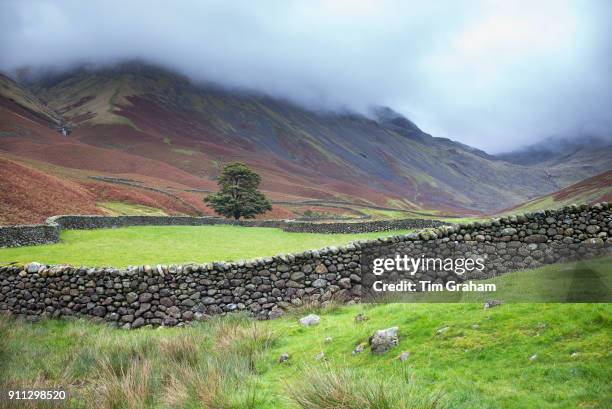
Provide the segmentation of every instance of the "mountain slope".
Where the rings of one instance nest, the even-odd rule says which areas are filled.
[[[612,169],[612,140],[596,137],[585,137],[565,138],[550,138],[530,146],[525,147],[514,152],[497,155],[497,158],[516,164],[526,165],[539,170],[543,170],[549,174],[551,179],[555,181],[560,188],[606,171]]]
[[[586,203],[594,203],[606,201],[612,201],[612,170],[595,176],[591,177],[552,193],[531,200],[527,202],[509,209],[501,213],[510,213],[515,214],[544,209],[551,209],[558,208],[575,203],[577,204]]]
[[[378,108],[371,118],[355,114],[310,111],[285,101],[241,91],[220,89],[211,85],[198,85],[177,74],[139,63],[130,63],[111,69],[93,71],[81,70],[41,79],[27,85],[45,108],[61,116],[59,120],[70,125],[73,131],[68,137],[61,136],[41,120],[26,124],[13,107],[0,105],[0,152],[9,157],[30,159],[51,165],[48,171],[61,173],[69,178],[118,177],[138,181],[135,186],[166,190],[191,204],[191,213],[210,213],[200,200],[204,192],[217,189],[215,180],[223,163],[237,160],[244,161],[262,174],[264,191],[278,202],[298,202],[306,200],[351,202],[366,205],[465,213],[491,212],[554,190],[573,182],[570,170],[556,174],[544,166],[532,167],[505,162],[478,150],[453,141],[428,135],[407,119],[387,108]],[[276,206],[276,215],[292,216]]]

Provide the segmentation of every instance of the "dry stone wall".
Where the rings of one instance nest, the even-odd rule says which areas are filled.
[[[0,311],[36,319],[41,316],[61,317],[83,316],[129,328],[136,328],[146,325],[175,325],[211,315],[244,310],[261,319],[276,318],[287,309],[308,302],[326,302],[333,299],[360,301],[368,292],[372,257],[401,253],[415,256],[463,257],[478,256],[485,258],[487,268],[479,278],[518,269],[557,262],[612,254],[612,218],[609,203],[590,206],[572,206],[553,211],[544,211],[463,225],[443,226],[413,233],[292,254],[239,262],[178,265],[134,266],[125,269],[42,265],[35,262],[25,266],[0,266]],[[442,283],[465,278],[443,271],[425,271],[416,277]]]
[[[284,231],[293,232],[316,233],[354,233],[377,232],[410,229],[419,229],[433,227],[439,227],[445,225],[443,221],[424,219],[402,219],[398,220],[385,220],[358,222],[342,222],[320,223],[289,221],[285,222],[282,227]]]
[[[355,222],[318,223],[298,222],[287,220],[232,220],[215,217],[163,216],[99,216],[61,215],[48,218],[45,224],[17,226],[0,226],[0,247],[15,247],[54,243],[58,242],[61,229],[88,229],[115,228],[133,226],[191,226],[214,225],[235,225],[247,227],[263,227],[280,228],[289,232],[320,233],[349,233],[386,231],[441,226],[441,222],[434,220],[418,219],[386,220],[361,223]]]

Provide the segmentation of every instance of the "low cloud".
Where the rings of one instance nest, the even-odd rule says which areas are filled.
[[[106,65],[130,59],[142,59],[177,70],[197,81],[209,81],[230,87],[248,88],[292,100],[312,108],[347,109],[365,112],[373,105],[388,105],[409,117],[425,131],[497,153],[556,135],[568,137],[590,135],[612,138],[612,62],[612,3],[605,1],[479,1],[467,2],[347,1],[229,2],[185,1],[178,2],[109,0],[95,4],[78,1],[3,1],[0,18],[0,69],[11,73],[20,67],[66,69],[85,63]]]

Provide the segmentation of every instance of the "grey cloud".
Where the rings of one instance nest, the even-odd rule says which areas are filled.
[[[555,135],[569,136],[586,134],[612,138],[612,101],[610,1],[443,1],[439,2],[377,1],[290,1],[284,2],[138,1],[31,1],[7,0],[0,5],[0,69],[10,72],[20,67],[65,69],[82,63],[111,64],[128,59],[139,58],[177,70],[198,81],[210,81],[230,87],[250,88],[316,108],[333,109],[346,108],[365,113],[371,105],[389,105],[406,115],[426,131],[496,153]]]

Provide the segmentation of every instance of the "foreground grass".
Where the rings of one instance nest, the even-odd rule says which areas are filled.
[[[33,324],[10,320],[0,321],[0,387],[68,387],[73,401],[64,407],[133,408],[293,408],[605,408],[611,402],[612,356],[609,343],[612,332],[612,306],[608,304],[509,304],[483,311],[482,304],[390,304],[386,305],[357,305],[321,311],[322,321],[319,326],[304,328],[296,323],[297,313],[274,321],[256,323],[241,315],[218,318],[186,328],[143,329],[126,331],[80,321],[45,321]],[[357,355],[350,354],[355,346],[366,341],[373,331],[396,325],[400,327],[400,344],[385,355],[373,356],[368,349]],[[290,353],[290,360],[279,365],[278,358],[284,352]],[[403,363],[397,357],[404,350],[411,354]],[[359,323],[353,319],[360,312],[369,318]],[[325,359],[315,358],[322,351]]]
[[[300,251],[334,245],[341,245],[357,240],[370,239],[393,234],[406,234],[408,230],[354,234],[327,234],[291,233],[273,228],[255,228],[217,225],[219,226],[163,226],[129,227],[117,229],[77,230],[70,230],[61,232],[61,242],[57,244],[0,249],[0,263],[18,262],[27,263],[34,261],[49,264],[60,264],[121,267],[129,265],[148,264],[175,264],[191,262],[232,261]]]

